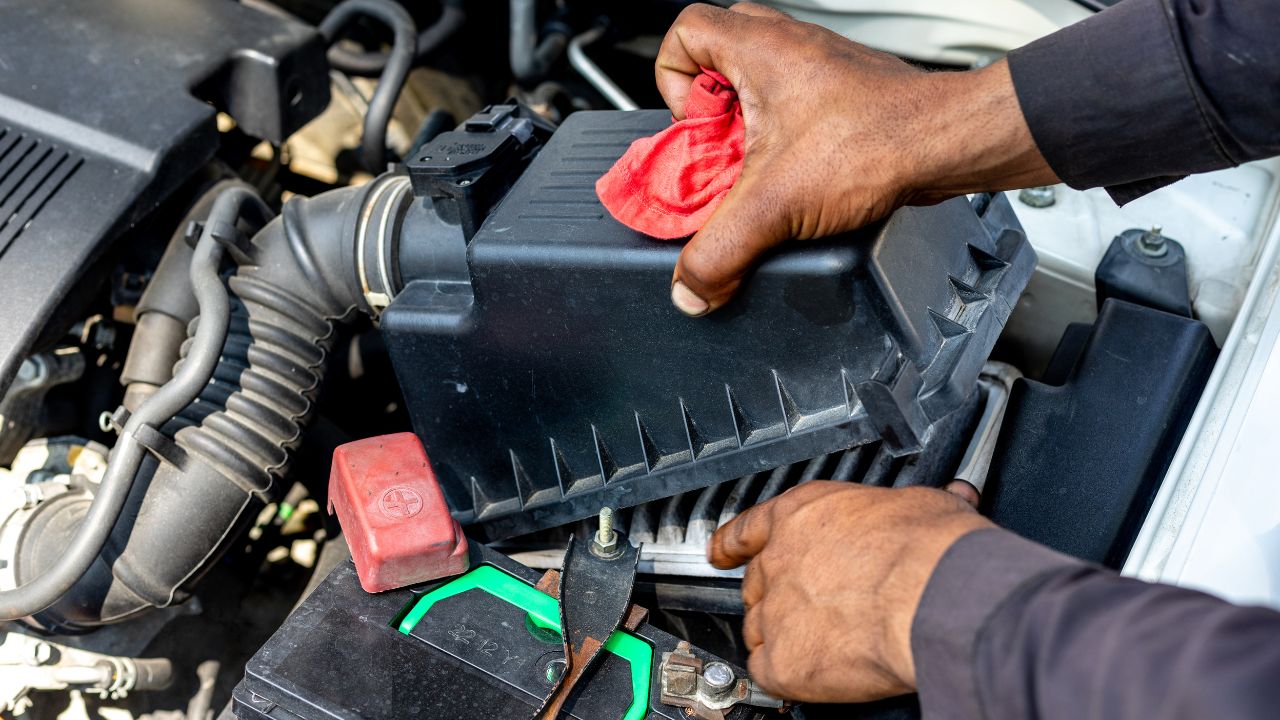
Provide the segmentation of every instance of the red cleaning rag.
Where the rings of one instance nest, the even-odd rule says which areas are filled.
[[[685,105],[685,118],[652,137],[636,140],[612,168],[596,182],[596,192],[602,203],[616,219],[631,228],[660,239],[672,239],[690,236],[701,228],[723,199],[740,174],[744,155],[744,123],[736,92],[721,74],[705,69],[694,81]]]

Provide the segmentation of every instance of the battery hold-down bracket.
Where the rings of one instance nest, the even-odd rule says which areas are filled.
[[[447,610],[436,615],[429,614],[442,600],[472,592],[470,618],[492,614],[498,625],[508,621],[500,618],[515,608],[527,614],[524,620],[530,639],[523,644],[540,657],[533,667],[537,684],[529,689],[546,694],[560,683],[566,669],[564,652],[554,647],[562,643],[562,627],[559,604],[554,597],[492,566],[485,565],[421,597],[398,625],[399,632],[451,650],[450,646],[479,644],[482,659],[492,659],[495,668],[501,671],[518,659],[515,646],[487,638],[477,629],[464,623],[455,623],[456,618]],[[646,642],[621,628],[612,632],[602,647],[607,655],[607,667],[597,676],[613,687],[625,676],[631,692],[611,693],[616,697],[630,697],[618,718],[622,720],[642,720],[648,711],[654,651]],[[477,596],[473,591],[479,591],[487,597]],[[423,624],[429,615],[432,622]],[[501,607],[495,600],[509,607]]]

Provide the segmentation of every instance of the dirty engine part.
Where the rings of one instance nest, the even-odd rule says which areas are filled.
[[[122,230],[137,222],[212,158],[221,143],[214,116],[226,112],[246,135],[278,143],[322,111],[330,98],[324,67],[324,45],[318,32],[307,25],[245,3],[208,0],[161,3],[139,0],[104,3],[93,0],[51,0],[38,3],[6,3],[0,37],[5,53],[0,96],[0,286],[23,302],[9,303],[0,318],[0,389],[8,385],[53,312]]]
[[[635,233],[610,217],[595,197],[594,182],[633,141],[669,125],[668,112],[581,112],[569,117],[505,195],[501,195],[539,134],[511,108],[494,107],[425,146],[407,162],[415,198],[396,198],[402,209],[377,216],[388,233],[379,243],[398,252],[398,266],[370,282],[394,287],[380,320],[412,418],[457,518],[494,539],[550,527],[594,514],[600,506],[626,507],[877,441],[894,457],[919,453],[929,441],[931,428],[968,399],[997,336],[1036,259],[1003,195],[960,198],[927,208],[903,208],[885,222],[854,235],[797,246],[762,263],[729,306],[706,318],[685,318],[668,301],[670,274],[681,247]]]

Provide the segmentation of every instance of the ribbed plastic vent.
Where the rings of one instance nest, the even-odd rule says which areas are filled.
[[[31,223],[48,200],[79,167],[83,158],[39,137],[0,125],[0,256]]]
[[[642,504],[621,512],[616,521],[640,549],[639,572],[660,576],[741,578],[743,568],[725,571],[712,568],[706,559],[706,547],[713,533],[745,510],[773,498],[794,487],[819,478],[881,487],[940,486],[955,478],[982,487],[1013,383],[1020,373],[1003,363],[987,363],[978,381],[978,400],[961,408],[933,427],[934,436],[923,454],[897,457],[878,441],[711,486]],[[563,561],[563,547],[570,532],[583,538],[596,530],[594,517],[571,524],[497,543],[494,547],[527,566],[542,569],[559,568]]]

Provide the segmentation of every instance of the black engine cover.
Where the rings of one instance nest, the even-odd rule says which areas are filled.
[[[9,381],[58,303],[108,242],[143,217],[212,157],[219,146],[215,111],[226,110],[247,135],[279,142],[328,105],[328,82],[323,42],[314,29],[302,23],[228,0],[0,0],[0,284],[11,301],[0,316],[0,391]]]

